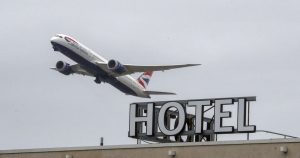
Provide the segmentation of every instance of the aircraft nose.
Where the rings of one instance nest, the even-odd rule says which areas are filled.
[[[54,51],[59,51],[57,44],[58,46],[58,37],[52,37],[50,40],[51,43]]]
[[[49,40],[52,42],[56,42],[57,41],[61,38],[62,38],[64,37],[60,34],[58,34],[54,36]]]
[[[58,38],[59,37],[54,36],[52,37],[51,37],[50,41],[52,42],[56,42]]]

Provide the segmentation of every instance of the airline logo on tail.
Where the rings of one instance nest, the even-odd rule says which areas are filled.
[[[146,71],[148,72],[144,72],[138,79],[138,81],[145,89],[149,83],[151,76],[152,78],[153,71]]]

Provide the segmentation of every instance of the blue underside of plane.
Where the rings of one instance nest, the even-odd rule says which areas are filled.
[[[101,80],[110,84],[124,93],[136,96],[138,95],[130,88],[116,79],[116,78],[111,76],[106,72],[99,67],[93,63],[85,59],[71,50],[59,44],[52,42],[51,42],[56,51],[57,50],[71,59],[81,65],[84,69],[88,71],[89,73],[94,74],[95,78],[97,75]]]

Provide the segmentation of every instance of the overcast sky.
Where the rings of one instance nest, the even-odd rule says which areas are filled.
[[[100,136],[105,138],[105,144],[132,144],[136,141],[127,137],[129,104],[133,102],[184,99],[194,99],[224,97],[257,96],[257,101],[251,105],[251,124],[256,124],[258,129],[262,129],[300,136],[299,116],[300,74],[300,43],[300,1],[294,0],[212,0],[208,1],[198,0],[148,0],[98,0],[92,1],[56,0],[46,1],[32,0],[12,1],[1,1],[0,8],[0,43],[1,47],[0,60],[0,150],[8,149],[83,146],[91,146],[98,145]],[[59,60],[67,61],[71,64],[75,63],[61,54],[53,51],[49,38],[58,33],[64,33],[72,36],[107,59],[117,59],[123,63],[148,65],[155,64],[172,64],[201,63],[203,66],[154,73],[149,85],[149,90],[155,90],[177,92],[177,96],[156,96],[149,100],[125,95],[108,84],[96,85],[93,78],[73,75],[66,76],[49,69]]]

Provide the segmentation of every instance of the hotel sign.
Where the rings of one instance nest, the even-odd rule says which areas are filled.
[[[130,105],[129,120],[129,137],[138,138],[149,136],[154,137],[184,135],[208,135],[215,134],[238,133],[250,133],[256,131],[256,125],[249,125],[250,102],[256,101],[256,97],[232,97],[230,98],[215,98],[207,99],[185,100],[166,101],[133,103]],[[224,108],[228,108],[232,109],[235,108],[236,116],[236,123],[229,126],[224,126],[224,120],[233,117],[231,111],[224,110]],[[205,116],[208,111],[211,111],[211,118]]]

